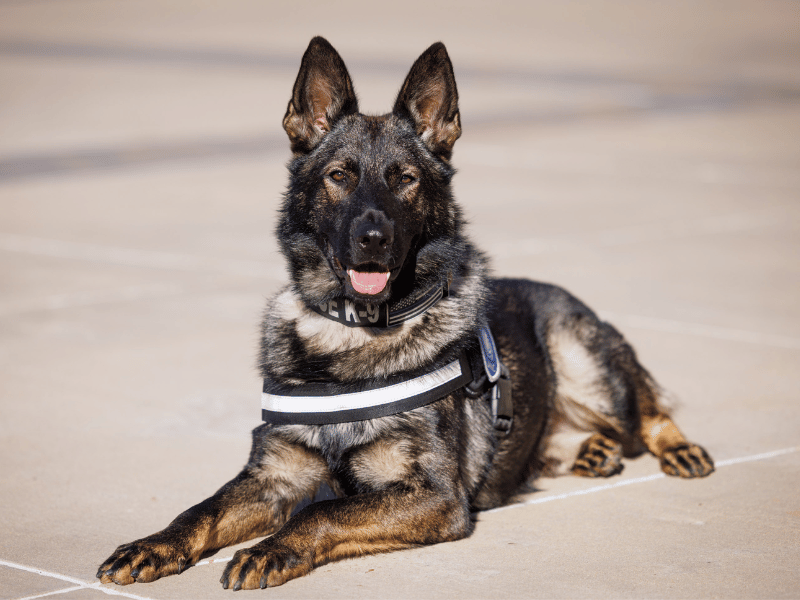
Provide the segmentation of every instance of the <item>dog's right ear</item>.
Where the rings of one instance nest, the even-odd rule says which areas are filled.
[[[419,136],[432,152],[445,160],[449,160],[455,142],[461,134],[460,116],[458,106],[458,96],[453,68],[444,44],[437,42],[427,49],[417,60],[412,67],[397,97],[393,111],[396,115],[411,120]]]
[[[311,41],[302,59],[301,65],[283,123],[284,128],[290,139],[292,152],[301,154],[310,152],[341,117],[358,112],[358,104],[352,82],[342,58],[326,39],[316,36]]]

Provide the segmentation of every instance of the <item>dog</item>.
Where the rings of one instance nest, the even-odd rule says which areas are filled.
[[[519,279],[491,279],[487,259],[467,238],[461,211],[452,194],[452,149],[461,132],[457,90],[452,64],[443,43],[432,44],[413,64],[389,115],[362,115],[343,59],[324,38],[315,37],[304,54],[283,124],[291,145],[290,176],[276,231],[292,282],[269,301],[261,329],[260,369],[264,379],[261,425],[254,430],[252,449],[245,468],[211,497],[182,513],[162,531],[119,547],[97,570],[102,583],[148,582],[180,572],[223,547],[265,536],[254,547],[236,552],[221,576],[222,587],[236,590],[278,586],[332,560],[462,539],[473,531],[472,513],[507,503],[537,476],[569,472],[586,477],[607,477],[622,471],[622,459],[648,451],[658,458],[664,473],[687,478],[708,476],[715,468],[706,450],[685,440],[662,405],[663,393],[622,336],[572,295],[556,286]],[[336,498],[310,503],[293,515],[294,507],[326,485]]]

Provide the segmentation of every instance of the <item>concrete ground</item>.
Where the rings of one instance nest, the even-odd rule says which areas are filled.
[[[664,477],[651,456],[630,460],[623,474],[608,480],[544,479],[516,505],[479,515],[474,535],[465,541],[327,565],[278,589],[238,594],[276,598],[700,598],[800,598],[800,407],[800,4],[788,1],[493,3],[408,1],[390,10],[368,2],[305,3],[159,1],[5,0],[0,7],[0,598],[99,599],[108,594],[131,598],[231,598],[217,583],[231,550],[176,577],[125,587],[97,584],[96,567],[117,545],[153,532],[230,479],[248,458],[249,430],[259,422],[259,385],[254,359],[262,301],[286,280],[272,232],[289,150],[280,124],[302,53],[313,34],[324,34],[345,57],[366,111],[385,112],[412,61],[433,41],[444,40],[455,63],[465,132],[455,148],[456,189],[472,224],[473,237],[494,257],[495,272],[562,283],[617,325],[633,342],[645,364],[678,400],[677,421],[689,438],[703,444],[717,461],[718,471],[707,479],[687,481]]]

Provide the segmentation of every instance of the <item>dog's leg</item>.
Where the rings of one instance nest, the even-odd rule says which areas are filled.
[[[662,470],[669,475],[688,478],[709,476],[714,470],[714,465],[712,459],[702,447],[688,441],[678,429],[670,417],[655,407],[645,406],[641,416],[641,436],[644,443],[650,452],[659,458]]]
[[[230,587],[235,590],[274,587],[307,573],[314,567],[335,560],[460,539],[469,534],[471,527],[468,505],[465,499],[448,498],[432,493],[409,493],[398,486],[394,489],[316,503],[306,507],[291,519],[279,532],[248,549],[238,551],[225,569],[221,582],[226,589]]]
[[[249,463],[241,473],[212,496],[181,514],[163,530],[147,537],[121,546],[100,566],[96,576],[104,583],[129,584],[135,582],[149,582],[164,576],[179,573],[196,562],[206,553],[256,537],[268,535],[279,529],[287,520],[292,509],[302,498],[314,494],[319,485],[328,478],[327,466],[321,457],[299,446],[259,434],[264,428],[255,430],[253,448]]]
[[[686,440],[659,402],[661,393],[657,384],[637,359],[634,351],[619,332],[610,325],[599,321],[592,313],[577,313],[553,322],[548,340],[548,345],[557,382],[556,408],[562,417],[584,431],[613,431],[618,435],[626,454],[634,454],[645,447],[660,460],[662,470],[667,474],[689,478],[706,476],[714,471],[713,462],[704,449]],[[587,476],[610,475],[622,469],[619,460],[613,457],[617,452],[616,443],[600,435],[589,439],[579,453],[573,472]]]
[[[642,442],[649,451],[659,459],[662,471],[669,475],[687,478],[704,477],[714,472],[713,460],[701,446],[689,442],[679,430],[669,415],[660,405],[659,400],[661,393],[658,386],[646,370],[636,361],[631,350],[629,361],[629,371],[637,404],[639,419],[639,427],[638,434]]]
[[[249,549],[238,551],[226,568],[221,581],[224,587],[236,590],[276,586],[307,573],[314,567],[334,560],[459,539],[467,536],[472,530],[468,498],[460,479],[456,452],[424,435],[419,445],[406,439],[395,441],[379,441],[354,453],[342,469],[362,492],[353,496],[320,502],[308,506],[292,517],[280,531]]]
[[[638,415],[638,438],[651,453],[659,459],[662,471],[669,475],[686,478],[705,477],[714,471],[713,460],[701,446],[689,442],[679,430],[668,414],[659,403],[661,393],[657,384],[645,369],[638,362],[629,346],[616,354],[621,363],[621,371],[627,372],[629,384],[632,386]]]
[[[598,433],[588,438],[582,445],[577,458],[572,468],[572,474],[588,477],[608,477],[620,473],[623,469],[622,459],[623,453],[622,444]]]

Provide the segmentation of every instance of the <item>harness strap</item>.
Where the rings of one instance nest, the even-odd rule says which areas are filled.
[[[272,424],[328,424],[366,420],[405,412],[433,402],[463,387],[473,379],[467,355],[463,352],[458,359],[434,371],[409,380],[398,380],[394,378],[377,383],[348,385],[312,383],[300,386],[279,386],[265,378],[262,396],[262,419]]]
[[[491,408],[494,421],[494,426],[497,431],[506,434],[510,432],[513,422],[513,409],[512,384],[509,372],[505,365],[501,364],[502,370],[501,376],[490,391]]]
[[[510,431],[513,421],[513,409],[512,386],[509,370],[500,360],[494,339],[488,327],[482,327],[479,331],[479,339],[484,370],[484,374],[474,380],[466,386],[465,391],[471,398],[482,398],[489,401],[493,419],[493,424],[498,433],[505,435]]]
[[[468,356],[462,351],[458,359],[436,370],[411,379],[394,377],[379,381],[348,383],[312,383],[295,386],[278,384],[270,379],[264,378],[262,397],[262,420],[277,425],[293,424],[318,425],[360,421],[402,413],[434,402],[461,388],[472,398],[483,398],[489,401],[496,430],[501,434],[507,434],[511,428],[513,417],[510,374],[507,368],[500,362],[493,337],[488,328],[481,328],[479,338],[484,371],[478,378],[474,377]]]

